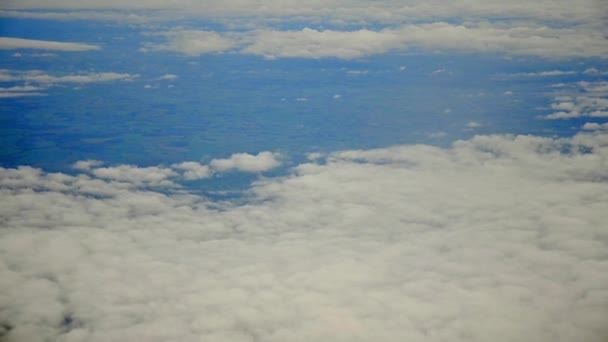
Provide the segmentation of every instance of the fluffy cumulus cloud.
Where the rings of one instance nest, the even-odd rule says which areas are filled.
[[[608,136],[599,129],[569,138],[555,139],[530,136],[479,136],[445,149],[421,145],[372,150],[338,152],[295,167],[290,176],[253,183],[247,204],[216,203],[181,191],[158,191],[126,186],[134,177],[96,175],[97,162],[82,162],[84,174],[51,173],[29,167],[0,170],[0,333],[3,341],[93,341],[138,340],[155,341],[575,341],[602,342],[608,335],[608,234],[604,226],[608,219]],[[200,165],[182,164],[184,170],[196,170]]]
[[[254,155],[246,153],[237,153],[223,159],[212,159],[208,165],[193,161],[177,163],[170,166],[154,166],[142,167],[124,164],[113,166],[103,166],[103,161],[93,160],[81,160],[72,165],[73,169],[86,172],[97,178],[117,182],[136,187],[177,187],[176,180],[195,180],[209,178],[215,174],[220,175],[226,172],[235,171],[249,173],[261,173],[279,167],[281,163],[279,154],[266,151]]]
[[[201,164],[197,162],[183,162],[178,164],[174,164],[172,168],[183,171],[183,177],[187,180],[191,180],[202,179],[210,177],[212,173],[211,169],[206,165]]]
[[[170,50],[189,55],[223,52],[228,50],[246,54],[259,55],[270,59],[287,57],[314,58],[334,57],[344,59],[351,59],[394,51],[443,50],[469,52],[497,52],[516,55],[527,55],[551,58],[592,57],[603,57],[608,55],[608,43],[601,32],[584,28],[554,28],[529,24],[509,26],[502,24],[481,23],[462,25],[442,22],[408,25],[378,30],[361,29],[352,31],[318,30],[307,28],[296,31],[289,31],[264,29],[247,32],[173,31],[165,34],[167,43],[146,44],[145,50]],[[549,72],[525,76],[552,76],[570,74],[574,72],[549,71]]]
[[[241,153],[233,154],[230,158],[224,159],[215,159],[211,161],[210,165],[213,169],[221,172],[226,171],[234,170],[246,172],[264,172],[278,167],[281,163],[279,154],[265,151],[257,154],[258,155],[253,155],[246,153]]]
[[[87,51],[100,49],[100,47],[96,45],[77,43],[60,42],[40,40],[25,39],[6,37],[0,37],[0,50],[7,49],[31,49],[46,50],[69,51]]]
[[[608,117],[608,82],[586,82],[584,81],[574,85],[579,92],[575,94],[562,95],[556,96],[551,106],[554,112],[544,117],[546,119],[569,119],[583,117],[590,117],[601,118]]]

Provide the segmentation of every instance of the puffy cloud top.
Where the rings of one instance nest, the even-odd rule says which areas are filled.
[[[50,173],[34,168],[0,169],[0,333],[5,341],[106,341],[110,340],[231,341],[292,341],[315,340],[348,341],[542,341],[557,340],[601,342],[608,336],[605,318],[608,314],[608,237],[605,227],[608,217],[608,135],[600,129],[563,140],[528,136],[479,136],[445,149],[422,145],[340,152],[297,166],[288,177],[258,181],[251,189],[251,200],[243,204],[217,203],[181,191],[163,192],[127,186],[135,172],[122,166],[122,177],[96,178],[97,163],[80,163],[87,174]],[[273,153],[241,154],[215,162],[214,168],[260,170],[276,163]],[[170,168],[199,171],[202,164],[184,163]]]

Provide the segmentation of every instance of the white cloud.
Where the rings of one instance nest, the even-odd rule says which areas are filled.
[[[82,161],[78,161],[72,165],[72,168],[77,169],[75,170],[88,171],[92,169],[92,168],[101,166],[104,162],[97,160],[80,160]]]
[[[187,180],[191,180],[202,179],[210,177],[212,173],[210,168],[197,162],[184,162],[172,165],[173,168],[183,171],[183,177]]]
[[[580,82],[576,85],[583,94],[556,96],[550,107],[557,112],[544,116],[545,119],[569,119],[583,117],[608,117],[608,82]]]
[[[0,37],[0,50],[5,49],[36,49],[45,50],[68,51],[85,51],[98,50],[101,48],[96,45],[77,43],[72,43],[51,41],[37,40],[4,37]]]
[[[258,155],[253,155],[245,153],[239,153],[231,155],[228,159],[215,159],[210,162],[210,165],[214,171],[222,172],[227,171],[236,170],[244,172],[264,172],[275,168],[281,165],[278,154],[266,151],[256,154]]]
[[[492,0],[459,0],[447,2],[439,0],[419,1],[398,1],[386,0],[370,2],[357,0],[301,1],[293,0],[252,1],[230,0],[219,2],[208,0],[196,1],[186,0],[168,1],[154,0],[141,0],[128,2],[113,0],[105,2],[57,0],[52,1],[32,0],[7,0],[2,4],[6,11],[0,12],[4,16],[15,16],[48,19],[87,19],[132,21],[158,17],[160,13],[150,11],[133,18],[136,10],[165,10],[161,16],[168,20],[184,17],[194,17],[211,19],[224,18],[234,18],[235,23],[248,18],[275,20],[287,17],[309,20],[321,18],[333,23],[340,24],[367,22],[399,23],[404,21],[441,19],[460,18],[515,18],[532,19],[550,22],[576,23],[582,21],[598,21],[602,19],[603,8],[599,2],[594,0],[579,0],[574,7],[571,2],[564,0],[542,0],[531,2],[523,0],[506,1]],[[37,9],[40,11],[8,11],[11,9]],[[61,11],[47,12],[51,9],[64,10],[75,10],[69,12]],[[98,9],[106,11],[86,11]]]
[[[38,87],[27,85],[22,86],[4,87],[0,87],[0,98],[11,98],[33,96],[45,96],[48,94],[41,92],[47,88],[42,87]]]
[[[174,186],[173,182],[168,179],[177,175],[172,169],[158,166],[144,167],[139,167],[131,165],[117,165],[119,166],[107,167],[101,167],[91,168],[90,171],[93,175],[99,178],[115,181],[125,182],[134,184],[138,186]],[[80,165],[75,165],[76,167]]]
[[[582,128],[584,129],[582,130],[587,130],[591,131],[598,130],[608,130],[608,123],[598,124],[600,123],[585,123]]]
[[[447,133],[442,131],[437,131],[439,132],[431,132],[427,133],[427,137],[434,139],[444,138],[449,135]]]
[[[348,70],[346,73],[349,75],[366,75],[370,72],[367,70]]]
[[[471,121],[466,124],[467,129],[468,128],[473,129],[478,128],[482,126],[481,124],[475,121]]]
[[[550,71],[533,72],[519,73],[506,74],[499,76],[502,78],[526,77],[549,77],[556,76],[573,75],[577,74],[577,72],[570,70],[571,71],[556,70],[552,70]]]
[[[58,84],[82,84],[117,81],[130,81],[140,76],[135,74],[109,72],[72,74],[60,76],[54,76],[42,71],[36,70],[21,71],[15,70],[0,69],[0,83],[5,82],[20,82],[21,84],[10,87],[0,87],[0,98],[24,97],[29,96],[44,96],[48,95],[39,91],[44,90]]]
[[[106,341],[110,340],[231,341],[503,341],[603,341],[608,334],[604,319],[608,314],[608,271],[606,223],[608,219],[608,135],[596,132],[562,140],[525,136],[479,136],[444,149],[422,145],[335,153],[320,163],[298,165],[290,176],[256,183],[246,204],[217,203],[181,193],[169,194],[132,188],[80,174],[48,173],[34,168],[0,169],[0,289],[0,318],[7,341]]]
[[[352,31],[318,30],[307,28],[297,31],[286,31],[263,29],[247,32],[220,32],[187,30],[181,31],[171,31],[163,34],[167,39],[166,43],[149,43],[144,45],[144,50],[170,50],[192,56],[229,51],[262,56],[269,59],[280,58],[323,58],[332,57],[344,59],[354,59],[391,51],[444,50],[449,51],[503,53],[515,55],[537,56],[546,58],[603,57],[608,54],[608,43],[604,38],[602,32],[584,28],[554,28],[536,25],[510,26],[485,22],[481,23],[461,25],[439,22],[413,25],[405,25],[395,28],[387,28],[376,31],[361,29]],[[549,76],[559,71],[547,71],[545,76]]]
[[[32,70],[24,71],[0,69],[0,82],[14,82],[19,81],[43,84],[76,83],[86,84],[87,83],[107,82],[120,80],[127,81],[132,80],[140,76],[138,74],[134,74],[110,72],[92,73],[71,74],[60,76],[55,76],[39,70]]]
[[[155,17],[153,13],[144,14],[140,13],[127,13],[124,11],[115,10],[109,11],[88,11],[84,10],[72,11],[7,11],[0,11],[0,17],[7,17],[33,19],[54,20],[85,20],[108,21],[116,21],[124,23],[144,23],[153,20],[159,20],[162,18]],[[171,19],[171,16],[166,15],[162,17],[166,19]]]
[[[180,31],[172,31],[162,34],[168,41],[163,44],[149,43],[144,45],[143,51],[173,51],[192,56],[197,56],[202,54],[215,53],[220,53],[231,49],[239,45],[236,39],[229,38],[227,34],[222,34],[210,31],[184,30]]]
[[[178,78],[178,76],[174,74],[165,74],[158,78],[160,80],[174,80]]]
[[[593,76],[602,75],[608,75],[608,71],[602,71],[595,68],[587,68],[583,73],[587,75],[595,75]]]
[[[47,96],[47,94],[46,93],[36,92],[0,92],[0,98],[15,98],[20,97],[39,96]]]

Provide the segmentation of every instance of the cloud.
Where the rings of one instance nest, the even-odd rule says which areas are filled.
[[[84,171],[88,171],[95,167],[100,167],[103,163],[104,162],[97,160],[82,160],[73,164],[72,167],[73,168],[77,170]]]
[[[245,153],[239,153],[231,155],[231,157],[226,159],[213,159],[210,164],[214,171],[224,172],[227,171],[236,170],[244,172],[264,172],[275,168],[281,165],[278,154],[266,151],[265,152],[261,152],[256,155],[253,155]]]
[[[98,50],[101,48],[96,45],[77,43],[71,43],[51,41],[38,40],[4,37],[0,37],[0,50],[13,49],[35,49],[44,50],[67,51],[73,52],[84,51]]]
[[[601,32],[583,28],[556,28],[534,25],[503,25],[484,22],[480,23],[461,25],[442,22],[436,22],[388,28],[376,31],[365,29],[350,31],[305,29],[288,31],[265,29],[246,32],[220,32],[188,30],[184,31],[173,31],[162,34],[168,39],[166,43],[149,43],[144,45],[144,50],[169,50],[192,56],[229,51],[262,56],[269,59],[280,58],[327,58],[354,59],[394,51],[417,51],[421,50],[434,51],[438,50],[468,52],[503,53],[513,55],[536,56],[546,58],[598,57],[602,58],[608,54],[608,43]],[[548,71],[534,76],[550,76],[559,73],[569,74],[570,71]]]
[[[181,0],[168,2],[157,0],[141,0],[128,2],[113,0],[105,2],[57,0],[52,1],[32,0],[7,0],[2,6],[7,10],[0,12],[4,16],[12,16],[63,20],[70,19],[123,20],[144,19],[148,17],[170,20],[182,17],[214,19],[221,18],[234,18],[234,23],[251,18],[274,20],[285,18],[321,19],[338,24],[366,22],[397,23],[413,20],[425,20],[459,18],[516,18],[537,20],[549,22],[577,23],[583,21],[598,21],[602,19],[603,8],[599,2],[594,0],[579,0],[576,6],[565,0],[542,0],[531,3],[523,0],[506,1],[459,0],[447,2],[439,0],[421,1],[397,1],[386,0],[370,2],[353,0],[301,1],[294,0],[252,1],[230,0],[220,3],[209,0],[197,1]],[[37,11],[8,11],[16,9],[37,9]],[[157,11],[136,12],[147,10],[162,10],[162,16]]]
[[[6,341],[90,341],[127,340],[216,341],[292,341],[315,340],[350,341],[549,341],[558,336],[569,340],[599,342],[608,336],[604,318],[608,315],[608,268],[606,231],[608,196],[608,136],[598,131],[562,139],[527,136],[479,136],[444,149],[423,145],[337,152],[318,162],[301,164],[287,177],[256,182],[250,191],[252,198],[243,204],[214,202],[188,194],[135,189],[96,175],[52,173],[30,167],[0,168],[0,289],[0,331]]]
[[[550,71],[532,72],[520,73],[516,73],[500,75],[500,79],[504,79],[522,77],[549,77],[558,76],[573,75],[577,74],[577,72],[570,70],[571,71],[556,70],[552,70]]]
[[[192,180],[208,178],[213,174],[210,168],[197,162],[183,162],[181,163],[172,165],[173,168],[183,171],[183,177],[187,180]]]
[[[47,94],[46,93],[36,92],[1,92],[0,90],[0,98],[16,98],[20,97],[39,96],[47,96]]]
[[[553,102],[550,107],[557,112],[544,116],[545,119],[569,119],[583,117],[608,117],[608,83],[604,82],[579,82],[576,86],[582,95],[566,95],[556,96]]]
[[[590,75],[595,75],[593,76],[600,75],[608,75],[608,71],[602,71],[595,68],[587,68],[583,73],[583,74]]]
[[[160,80],[174,80],[178,78],[178,76],[174,74],[165,74],[158,78]]]
[[[95,176],[99,178],[130,183],[140,186],[173,186],[174,184],[168,179],[176,175],[172,169],[168,168],[155,166],[147,167],[139,167],[131,165],[118,165],[120,166],[108,167],[99,167],[90,169],[90,172]]]
[[[0,98],[24,97],[29,96],[46,96],[46,93],[40,92],[59,84],[85,84],[102,82],[123,81],[130,81],[138,77],[138,74],[118,73],[113,72],[91,73],[71,74],[60,76],[54,76],[42,71],[36,70],[21,71],[15,70],[0,69],[0,83],[7,82],[18,83],[22,84],[10,87],[0,87]]]
[[[139,187],[175,187],[178,179],[191,180],[204,179],[227,172],[235,171],[244,172],[266,172],[281,165],[278,154],[266,151],[254,155],[245,153],[238,153],[224,159],[212,159],[208,166],[197,162],[189,161],[173,164],[169,167],[159,165],[159,166],[140,167],[133,165],[121,165],[102,167],[103,162],[96,160],[83,160],[72,164],[73,169],[86,172],[95,177],[106,180],[127,183]]]
[[[154,17],[153,13],[144,14],[140,13],[126,13],[123,11],[112,10],[108,11],[88,11],[84,10],[72,11],[46,11],[42,10],[32,11],[10,11],[4,10],[0,12],[0,17],[6,17],[32,19],[53,20],[84,20],[107,21],[115,21],[123,23],[144,23],[153,20],[158,20],[162,18]],[[169,20],[170,16],[165,15],[164,18]]]
[[[598,124],[600,123],[585,123],[582,128],[584,130],[594,131],[595,130],[608,130],[608,123]]]
[[[106,82],[122,80],[126,81],[132,80],[140,76],[138,74],[134,74],[110,72],[92,73],[71,74],[60,76],[55,76],[39,70],[32,70],[24,71],[0,69],[0,82],[15,82],[19,81],[35,83],[47,85],[49,84],[70,83],[79,83],[84,84],[89,83]]]
[[[479,123],[474,121],[471,121],[466,124],[467,129],[468,128],[473,129],[478,128],[482,126],[483,125]]]
[[[46,90],[46,88],[27,85],[22,86],[4,87],[0,87],[0,98],[11,98],[33,96],[46,96],[47,94],[40,91]]]
[[[216,33],[211,31],[183,30],[179,31],[172,31],[160,34],[166,38],[167,42],[163,44],[149,43],[145,44],[142,51],[172,51],[191,56],[195,56],[212,53],[219,53],[230,50],[238,45],[238,41],[229,37],[225,34]]]

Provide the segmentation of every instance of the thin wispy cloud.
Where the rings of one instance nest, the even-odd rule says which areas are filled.
[[[101,47],[97,45],[78,43],[37,40],[7,37],[0,37],[0,50],[14,49],[25,50],[33,49],[42,50],[64,51],[71,52],[77,52],[99,50]]]

